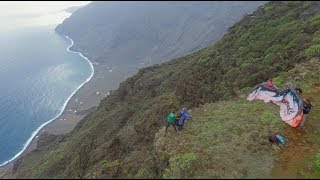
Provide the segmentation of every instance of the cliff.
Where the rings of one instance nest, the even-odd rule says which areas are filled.
[[[226,30],[246,13],[251,13],[258,5],[262,5],[264,2],[258,1],[256,2],[93,2],[73,13],[71,17],[64,20],[64,22],[55,28],[58,33],[67,35],[73,39],[75,43],[74,49],[83,53],[100,64],[106,63],[110,66],[123,66],[130,67],[130,65],[141,66],[141,64],[154,64],[167,61],[206,46],[219,39]]]
[[[315,106],[320,105],[320,99],[315,94],[319,93],[319,54],[320,3],[316,2],[270,2],[243,18],[229,29],[227,33],[218,42],[191,54],[165,63],[141,69],[138,73],[120,84],[119,88],[101,101],[96,111],[82,119],[73,131],[57,142],[47,145],[23,158],[16,169],[15,175],[19,178],[105,178],[109,177],[190,178],[257,178],[284,177],[316,177],[319,172],[319,156],[315,156],[318,146],[318,137],[319,123],[315,123],[320,114],[316,109],[312,112],[307,132],[301,135],[280,120],[277,108],[260,102],[249,102],[244,99],[251,88],[270,77],[274,78],[276,85],[281,87],[286,81],[300,84],[304,91],[305,96],[309,96]],[[181,107],[188,107],[193,115],[193,120],[188,122],[185,130],[176,134],[171,129],[166,136],[163,131],[167,114],[172,110],[179,111]],[[280,130],[288,140],[288,146],[284,151],[267,143],[268,127],[273,131]],[[311,171],[304,168],[311,164]],[[313,160],[305,160],[306,155]]]

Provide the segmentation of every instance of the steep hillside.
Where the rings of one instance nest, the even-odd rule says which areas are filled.
[[[119,89],[101,101],[97,111],[85,117],[70,134],[31,153],[15,164],[14,173],[18,178],[27,177],[81,178],[126,177],[213,177],[226,178],[281,177],[282,171],[294,177],[315,175],[302,169],[298,175],[291,173],[307,163],[313,163],[316,170],[320,167],[318,162],[304,160],[305,154],[298,148],[300,143],[306,148],[315,152],[318,142],[312,133],[320,129],[312,124],[319,116],[319,112],[314,110],[306,127],[308,131],[301,137],[308,137],[306,142],[290,127],[281,121],[278,116],[278,108],[261,102],[248,102],[243,98],[253,86],[272,76],[278,85],[286,81],[301,84],[306,95],[311,97],[315,105],[319,105],[319,98],[311,95],[319,93],[319,61],[320,47],[320,2],[269,2],[231,27],[224,37],[217,43],[187,56],[162,64],[142,69],[135,75],[120,84]],[[165,118],[170,110],[179,110],[183,105],[192,110],[194,116],[193,121],[187,122],[185,131],[178,134],[169,131],[166,137],[162,134]],[[265,136],[278,129],[288,140],[288,145],[282,150],[267,143]],[[277,167],[277,160],[286,166],[279,166],[280,172],[273,171],[273,167]],[[297,157],[292,153],[298,153]]]
[[[198,49],[214,42],[221,37],[226,30],[246,13],[251,13],[257,6],[266,3],[262,1],[252,2],[141,2],[114,2],[106,1],[104,2],[93,2],[75,12],[61,24],[56,27],[56,32],[63,35],[67,35],[73,39],[75,43],[70,49],[81,52],[88,57],[95,67],[95,73],[91,80],[80,89],[76,94],[77,98],[84,103],[81,106],[72,99],[68,103],[67,108],[79,111],[98,105],[108,91],[117,89],[120,83],[129,77],[137,73],[140,68],[168,61],[173,58],[188,54]],[[100,95],[95,94],[100,91]]]
[[[88,55],[90,60],[92,59],[100,63],[106,63],[110,66],[124,66],[137,65],[140,63],[149,63],[153,64],[163,62],[206,46],[217,40],[229,27],[237,21],[246,13],[250,13],[259,5],[265,3],[261,1],[253,2],[216,2],[211,2],[93,2],[81,9],[77,11],[69,18],[65,20],[62,24],[57,26],[56,31],[69,36],[76,42],[73,48]]]
[[[310,114],[304,130],[292,128],[280,119],[278,106],[265,103],[262,101],[255,101],[251,102],[246,100],[247,93],[240,96],[238,100],[227,101],[223,101],[215,103],[207,103],[197,108],[191,110],[194,119],[186,123],[186,127],[184,132],[176,134],[172,127],[166,136],[164,132],[165,128],[161,128],[155,136],[154,146],[158,157],[164,157],[168,158],[169,165],[164,171],[163,178],[186,178],[190,177],[205,178],[319,178],[319,154],[316,158],[316,153],[319,147],[319,134],[320,126],[317,122],[320,117],[320,97],[316,95],[320,93],[320,59],[316,58],[304,63],[298,65],[287,73],[283,73],[275,79],[280,87],[284,88],[284,82],[298,84],[302,87],[304,97],[310,97],[314,108]],[[286,140],[285,146],[278,146],[270,144],[267,137],[275,132],[279,132]],[[136,177],[152,177],[150,173],[152,171],[148,166],[140,169]]]

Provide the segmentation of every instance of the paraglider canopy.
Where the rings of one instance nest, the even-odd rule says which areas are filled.
[[[280,108],[280,116],[282,120],[293,127],[297,127],[302,119],[303,109],[303,100],[299,93],[294,89],[289,87],[281,91],[277,88],[273,87],[269,87],[267,83],[264,83],[259,85],[248,95],[247,100],[251,101],[256,99],[261,100],[262,100],[266,103],[271,102],[279,106]]]

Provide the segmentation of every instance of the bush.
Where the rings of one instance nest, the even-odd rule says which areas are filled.
[[[186,175],[188,174],[186,173],[190,173],[189,170],[192,164],[196,159],[196,155],[193,153],[188,153],[184,154],[179,154],[169,159],[170,167],[166,169],[165,168],[164,178],[178,178],[191,177]]]
[[[272,57],[273,57],[274,53],[268,53],[264,58],[265,63],[266,62],[269,62]]]
[[[315,44],[317,45],[313,45],[308,48],[304,51],[304,54],[308,59],[313,57],[318,56],[320,55],[320,44]]]
[[[200,58],[198,61],[198,63],[203,64],[207,64],[209,62],[210,58],[208,57],[204,57],[206,58]]]
[[[108,165],[108,161],[106,160],[102,160],[100,163],[102,167],[103,168],[104,168]]]
[[[320,27],[320,15],[313,17],[309,20],[308,19],[309,28],[313,31],[318,30]]]
[[[280,77],[273,78],[273,82],[274,82],[276,86],[282,85],[285,81],[282,77],[278,76]]]
[[[265,6],[263,9],[266,11],[272,10],[273,8],[273,6]]]

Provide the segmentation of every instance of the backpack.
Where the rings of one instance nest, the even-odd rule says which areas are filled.
[[[277,135],[271,135],[273,136],[269,136],[268,141],[269,139],[269,142],[275,143],[279,143],[279,141],[277,137],[275,136]]]
[[[277,139],[283,144],[285,144],[285,142],[284,138],[280,135],[276,135]]]
[[[302,89],[298,87],[294,89],[301,94],[302,94]]]
[[[305,105],[304,108],[305,106],[304,112],[309,113],[311,109],[311,104],[306,102],[305,101]]]
[[[269,139],[269,142],[275,143],[280,144],[278,143],[285,144],[285,141],[283,137],[279,135],[271,135],[273,136],[269,136],[268,141]]]

